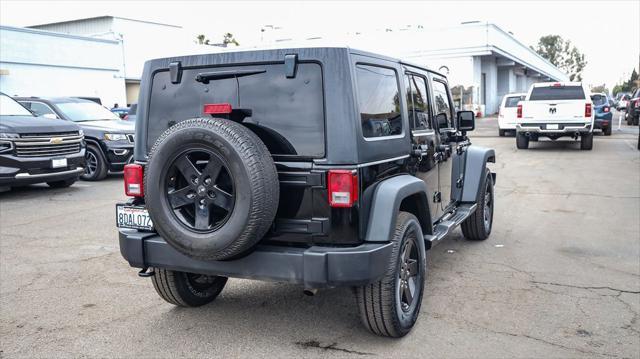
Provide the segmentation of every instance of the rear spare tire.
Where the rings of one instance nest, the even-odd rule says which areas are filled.
[[[222,260],[236,257],[249,251],[265,234],[274,220],[279,201],[279,184],[275,166],[265,145],[253,132],[239,124],[228,120],[197,118],[181,122],[168,129],[158,138],[151,151],[149,160],[145,169],[144,188],[146,205],[158,233],[178,251],[193,258],[209,260]]]

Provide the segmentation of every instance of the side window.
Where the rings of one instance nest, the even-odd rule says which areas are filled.
[[[448,89],[446,84],[438,80],[434,80],[433,83],[434,105],[436,117],[436,121],[438,128],[453,128],[453,116],[451,108]]]
[[[364,137],[371,138],[398,135],[402,134],[402,121],[400,113],[398,79],[395,70],[376,66],[357,64],[356,71],[358,98],[361,120],[361,124]]]
[[[31,111],[35,113],[38,116],[42,116],[47,114],[51,114],[57,117],[54,112],[50,109],[50,107],[42,103],[36,102],[32,102],[30,107]]]
[[[417,75],[411,74],[406,74],[407,88],[407,101],[410,125],[412,130],[422,130],[431,129],[429,104],[427,96],[427,90],[426,79]]]

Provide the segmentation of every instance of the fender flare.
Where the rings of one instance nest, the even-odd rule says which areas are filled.
[[[428,199],[428,191],[427,186],[423,180],[407,174],[393,177],[380,182],[376,187],[370,205],[370,212],[365,239],[366,242],[388,242],[393,235],[395,229],[397,217],[402,201],[409,196],[416,195],[420,203],[418,207],[420,213],[416,214],[421,224],[423,234],[427,234],[431,233],[431,217],[429,212]]]
[[[469,203],[473,203],[477,202],[478,195],[480,191],[480,185],[485,175],[485,170],[487,162],[495,163],[495,151],[494,149],[477,146],[469,146],[466,151],[464,182],[461,202]],[[495,183],[495,174],[492,174],[493,178]]]

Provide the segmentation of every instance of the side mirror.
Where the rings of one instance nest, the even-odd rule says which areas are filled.
[[[459,131],[471,131],[475,129],[475,115],[473,111],[458,111],[457,114],[457,127]]]
[[[55,114],[49,113],[45,114],[42,116],[49,119],[58,119],[58,118]]]

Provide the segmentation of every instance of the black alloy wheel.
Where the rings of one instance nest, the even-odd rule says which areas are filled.
[[[180,153],[169,163],[164,179],[164,187],[168,204],[172,209],[174,215],[182,225],[191,230],[199,232],[213,232],[225,224],[233,211],[235,200],[235,190],[232,177],[227,164],[221,157],[210,150],[200,148],[198,149],[189,149]]]
[[[412,311],[416,304],[417,298],[424,281],[419,270],[419,249],[416,243],[417,236],[414,229],[409,229],[405,235],[407,239],[402,249],[400,260],[400,269],[398,272],[396,296],[397,304],[397,308],[401,309],[404,313],[408,313]]]
[[[95,153],[87,150],[85,153],[85,162],[86,160],[85,169],[85,176],[88,177],[93,177],[98,169],[98,159]]]

